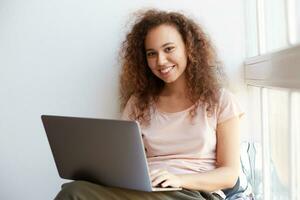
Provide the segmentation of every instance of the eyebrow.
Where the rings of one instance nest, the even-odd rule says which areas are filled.
[[[167,46],[171,44],[175,44],[172,42],[168,42],[164,44],[160,47],[164,47]],[[150,51],[155,49],[146,49],[146,51]]]

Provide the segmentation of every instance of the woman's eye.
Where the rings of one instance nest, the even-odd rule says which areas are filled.
[[[155,55],[155,52],[149,52],[145,55],[147,55],[147,57],[151,57]]]
[[[171,52],[174,48],[175,47],[168,47],[164,50],[167,52]]]

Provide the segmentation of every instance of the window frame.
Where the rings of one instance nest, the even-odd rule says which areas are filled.
[[[251,86],[260,88],[260,107],[261,129],[260,134],[262,149],[262,165],[263,199],[269,199],[271,195],[270,186],[271,187],[269,166],[270,154],[270,143],[268,109],[268,101],[267,90],[272,89],[287,90],[289,97],[288,103],[289,127],[287,131],[290,144],[289,154],[290,160],[289,166],[290,170],[289,178],[290,182],[289,195],[288,199],[300,199],[300,181],[296,179],[300,173],[300,159],[296,157],[295,150],[300,150],[300,129],[294,118],[300,116],[298,112],[300,105],[300,76],[300,37],[299,29],[294,25],[300,22],[300,17],[297,18],[296,12],[294,5],[300,5],[300,0],[285,0],[284,12],[286,13],[285,18],[285,24],[284,28],[287,34],[286,35],[287,46],[282,46],[282,49],[274,50],[270,49],[266,44],[267,39],[266,2],[265,0],[255,0],[256,10],[250,10],[246,8],[245,23],[252,21],[248,18],[256,14],[256,31],[253,30],[252,36],[248,35],[246,43],[249,44],[246,49],[249,55],[256,47],[256,52],[257,56],[251,57],[247,57],[244,62],[244,79],[247,87]],[[247,1],[244,6],[251,5]],[[252,40],[256,37],[256,43]],[[296,98],[294,98],[296,91],[297,93]],[[251,30],[246,25],[246,29]],[[252,11],[252,15],[248,14]]]

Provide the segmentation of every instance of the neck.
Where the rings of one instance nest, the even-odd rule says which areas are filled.
[[[186,97],[187,95],[187,88],[186,81],[184,76],[181,76],[175,81],[171,83],[166,83],[162,92],[161,95],[166,96],[181,97]]]

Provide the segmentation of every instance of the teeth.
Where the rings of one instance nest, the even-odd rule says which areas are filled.
[[[174,67],[172,66],[170,67],[168,67],[160,70],[162,74],[163,73],[167,73]]]

